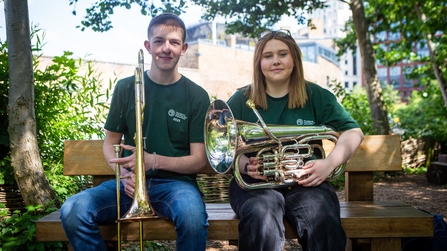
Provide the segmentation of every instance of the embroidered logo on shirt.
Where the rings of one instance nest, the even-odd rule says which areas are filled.
[[[180,122],[182,121],[180,120],[186,120],[187,118],[188,117],[184,114],[180,112],[176,112],[175,110],[171,109],[168,111],[168,115],[171,117],[173,117],[173,121]]]
[[[311,120],[304,120],[300,118],[296,120],[296,124],[299,125],[305,125],[303,126],[308,125],[315,125],[315,122]]]

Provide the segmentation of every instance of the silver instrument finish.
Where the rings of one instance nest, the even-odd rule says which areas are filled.
[[[310,161],[314,161],[316,155],[320,154],[319,158],[325,158],[325,152],[321,144],[321,140],[328,140],[336,143],[338,138],[336,132],[325,126],[304,126],[282,125],[266,125],[251,100],[247,101],[247,105],[252,108],[258,119],[258,123],[252,123],[234,119],[230,106],[221,100],[214,100],[210,106],[205,121],[205,147],[208,160],[212,168],[218,173],[225,173],[233,167],[235,180],[244,189],[271,188],[285,187],[296,185],[299,180],[305,178],[301,175],[302,167]],[[249,184],[242,179],[239,167],[239,159],[246,154],[256,155],[258,162],[258,174],[265,178],[265,182]],[[330,174],[327,180],[334,180],[344,173],[345,164],[341,164]]]

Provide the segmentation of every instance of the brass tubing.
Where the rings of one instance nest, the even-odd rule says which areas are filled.
[[[135,145],[134,151],[135,157],[135,166],[134,170],[135,176],[135,187],[133,197],[133,201],[128,211],[122,216],[118,213],[118,225],[122,221],[139,221],[140,250],[143,251],[143,221],[146,220],[157,218],[150,204],[149,198],[146,185],[144,158],[144,150],[145,146],[142,126],[144,118],[145,97],[144,78],[144,66],[143,51],[139,49],[138,58],[138,65],[135,69],[134,73],[135,81],[135,113],[136,117],[134,141]],[[121,232],[117,233],[120,237]]]
[[[116,162],[115,169],[116,183],[117,203],[117,219],[121,218],[120,211],[120,204],[121,206],[120,199],[120,165]],[[121,251],[121,225],[119,219],[117,222],[117,237],[118,251]],[[114,144],[116,145],[113,145],[115,153],[115,157],[119,159],[120,155],[121,148],[119,144]]]
[[[276,188],[296,185],[298,181],[304,179],[308,175],[302,175],[302,167],[313,160],[314,150],[318,149],[322,156],[315,154],[316,158],[325,158],[324,148],[320,144],[312,142],[327,140],[336,144],[340,134],[323,125],[318,126],[278,125],[267,125],[251,100],[245,102],[253,111],[258,120],[254,123],[235,119],[230,107],[222,100],[215,100],[210,104],[205,121],[205,148],[208,160],[212,168],[218,173],[225,173],[232,168],[234,176],[240,187],[247,190],[261,188]],[[258,182],[248,185],[242,178],[239,165],[240,157],[245,154],[256,155],[258,162],[257,168],[258,175],[263,176],[266,182]],[[345,162],[332,171],[326,180],[330,181],[339,177],[344,172]]]

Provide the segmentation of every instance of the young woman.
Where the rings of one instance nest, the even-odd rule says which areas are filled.
[[[357,123],[337,101],[335,96],[327,90],[304,79],[302,57],[299,47],[288,31],[279,30],[263,32],[256,45],[254,55],[253,84],[239,90],[227,101],[235,119],[251,122],[258,120],[252,109],[246,106],[246,100],[252,99],[266,124],[295,125],[324,125],[331,128],[339,134],[338,142],[332,152],[324,159],[319,159],[304,166],[302,174],[306,178],[287,188],[276,188],[243,190],[233,178],[229,190],[231,207],[240,218],[239,229],[239,250],[283,250],[285,240],[283,218],[286,217],[296,229],[299,241],[304,250],[340,251],[345,250],[346,236],[341,224],[339,202],[335,192],[326,179],[334,169],[347,161],[353,154],[363,139],[363,134]],[[243,156],[239,163],[243,179],[249,183],[258,182],[263,178],[257,174],[257,157]]]

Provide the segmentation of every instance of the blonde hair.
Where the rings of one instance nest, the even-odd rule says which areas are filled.
[[[264,74],[262,72],[261,67],[262,53],[266,43],[272,39],[276,39],[285,43],[288,47],[290,49],[294,64],[294,68],[291,74],[289,88],[289,93],[288,108],[291,109],[303,107],[308,100],[308,96],[306,90],[306,82],[304,78],[304,75],[301,51],[296,42],[290,35],[285,36],[283,33],[275,32],[273,31],[261,37],[256,44],[254,53],[253,68],[253,82],[246,90],[245,94],[248,98],[253,100],[256,106],[264,109],[264,110],[268,108],[267,101],[266,82]]]

